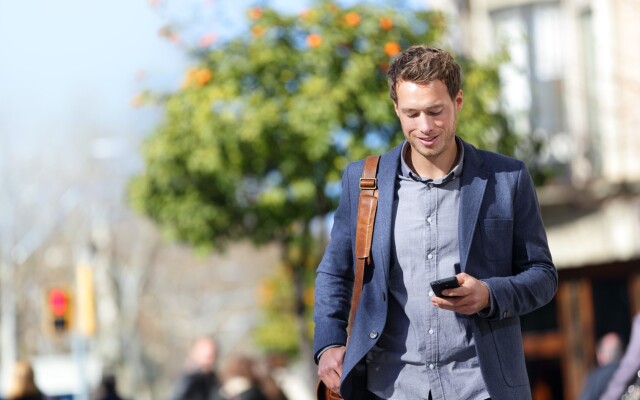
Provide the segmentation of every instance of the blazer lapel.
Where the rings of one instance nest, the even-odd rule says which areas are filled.
[[[459,219],[458,230],[461,267],[461,271],[465,271],[470,250],[472,240],[478,221],[478,217],[487,182],[487,175],[485,171],[481,169],[482,161],[473,146],[463,142],[465,152],[463,170],[461,178],[460,190]]]

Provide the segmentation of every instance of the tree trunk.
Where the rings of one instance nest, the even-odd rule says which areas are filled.
[[[317,376],[315,369],[315,364],[313,360],[313,351],[312,342],[308,337],[306,315],[307,307],[304,300],[305,285],[304,284],[304,268],[300,266],[295,268],[293,276],[294,282],[296,324],[298,333],[299,352],[303,367],[305,380],[308,379],[308,384],[313,385]]]

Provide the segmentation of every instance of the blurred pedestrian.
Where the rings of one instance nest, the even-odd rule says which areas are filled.
[[[632,325],[630,341],[617,369],[614,373],[604,393],[600,400],[619,400],[626,391],[628,386],[635,380],[640,369],[640,313],[634,317]]]
[[[302,368],[291,365],[287,356],[279,353],[271,353],[265,359],[266,367],[270,376],[277,385],[285,397],[290,400],[313,400],[315,397],[311,385],[302,378],[301,374],[306,371]],[[276,400],[276,397],[270,397],[270,400]]]
[[[201,337],[196,340],[193,345],[188,357],[184,373],[179,379],[174,388],[171,400],[221,400],[225,398],[220,395],[220,381],[215,369],[217,354],[217,346],[214,340],[208,337]]]
[[[6,400],[42,400],[49,399],[40,390],[36,384],[34,371],[31,364],[26,361],[19,361],[15,363],[13,370],[10,384],[6,396]]]
[[[283,376],[280,372],[284,372],[284,366],[286,362],[284,356],[280,357],[272,354],[255,363],[257,365],[254,369],[258,382],[260,388],[268,400],[286,400],[291,399],[302,400],[295,397],[286,396],[282,380]]]
[[[269,400],[261,388],[260,383],[255,368],[254,360],[248,356],[242,355],[233,355],[227,361],[222,373],[223,381],[221,392],[226,400]]]
[[[596,348],[596,357],[597,365],[591,370],[586,379],[580,398],[580,400],[598,400],[607,387],[612,376],[618,367],[620,359],[623,353],[623,346],[622,341],[617,333],[611,332],[604,335],[598,342]]]
[[[117,383],[115,375],[111,374],[106,374],[102,377],[100,385],[97,390],[95,400],[125,400],[118,394],[117,387]]]

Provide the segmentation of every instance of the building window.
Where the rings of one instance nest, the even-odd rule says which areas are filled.
[[[565,61],[563,55],[563,38],[560,8],[558,4],[545,2],[540,4],[529,4],[496,10],[490,13],[494,34],[495,51],[507,51],[510,60],[501,67],[502,93],[503,107],[511,118],[516,132],[525,135],[531,135],[535,139],[547,144],[539,156],[538,162],[554,168],[554,175],[566,175],[571,157],[571,141],[567,133],[564,100],[564,85],[563,74]]]
[[[582,65],[584,69],[584,86],[586,90],[586,97],[584,95],[588,134],[587,151],[586,157],[588,159],[590,170],[587,175],[598,176],[602,173],[602,158],[598,150],[601,149],[598,114],[599,115],[596,83],[599,81],[596,75],[595,58],[595,50],[594,46],[595,40],[593,26],[593,18],[591,10],[586,10],[580,14],[580,36],[582,39]]]

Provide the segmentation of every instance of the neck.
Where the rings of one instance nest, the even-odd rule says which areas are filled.
[[[451,150],[436,157],[425,157],[413,151],[413,147],[409,146],[405,155],[405,159],[408,165],[413,171],[415,173],[422,178],[437,179],[444,177],[454,168],[458,159],[458,145],[457,140]]]

